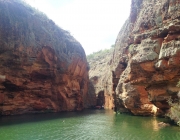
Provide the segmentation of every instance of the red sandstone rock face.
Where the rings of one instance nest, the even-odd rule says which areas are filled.
[[[17,0],[5,1],[0,0],[0,67],[0,114],[4,115],[28,113],[41,112],[50,112],[67,111],[80,110],[92,103],[88,99],[87,91],[88,83],[88,71],[86,57],[83,49],[79,43],[66,31],[56,26],[53,21],[50,20],[44,15]]]
[[[180,53],[179,49],[180,43],[180,19],[179,21],[180,13],[180,2],[177,0],[132,0],[131,13],[129,18],[124,25],[119,34],[116,41],[116,45],[115,50],[113,56],[113,70],[115,75],[114,78],[119,79],[116,89],[117,102],[117,106],[120,106],[118,110],[128,110],[136,115],[148,115],[156,113],[164,114],[170,108],[166,101],[170,96],[173,98],[177,98],[176,95],[179,90],[176,85],[179,80],[180,76]]]

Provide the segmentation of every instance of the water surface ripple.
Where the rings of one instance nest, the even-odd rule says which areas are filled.
[[[0,117],[0,139],[3,140],[180,140],[180,127],[175,126],[161,127],[157,124],[160,122],[165,120],[161,118],[149,117],[143,117],[133,116],[122,114],[114,114],[112,110],[86,110],[82,112],[59,113],[47,114],[36,114],[17,116]]]

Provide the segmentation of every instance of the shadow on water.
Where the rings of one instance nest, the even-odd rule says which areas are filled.
[[[25,123],[37,122],[44,121],[59,119],[60,119],[64,120],[62,119],[72,118],[70,117],[75,118],[80,116],[84,117],[83,116],[91,115],[97,113],[97,111],[95,110],[88,109],[78,112],[67,112],[51,113],[34,114],[27,114],[12,116],[1,116],[0,119],[0,126],[11,125],[13,125]]]

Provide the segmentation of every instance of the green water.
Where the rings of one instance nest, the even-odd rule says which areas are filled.
[[[87,110],[82,112],[59,113],[47,114],[39,114],[18,116],[0,117],[0,140],[180,140],[180,127],[174,126],[162,127],[164,128],[158,127],[158,122],[165,121],[162,119],[151,117],[145,117],[131,116],[123,114],[117,114],[119,115],[114,114],[112,110]]]

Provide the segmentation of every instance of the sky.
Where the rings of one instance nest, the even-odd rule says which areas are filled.
[[[125,21],[128,17],[130,12],[130,6],[131,0],[25,0],[27,3],[43,12],[59,26],[63,29],[69,31],[74,38],[81,43],[87,55],[100,50],[106,49],[111,47],[111,45],[115,44],[116,38],[121,28]]]

